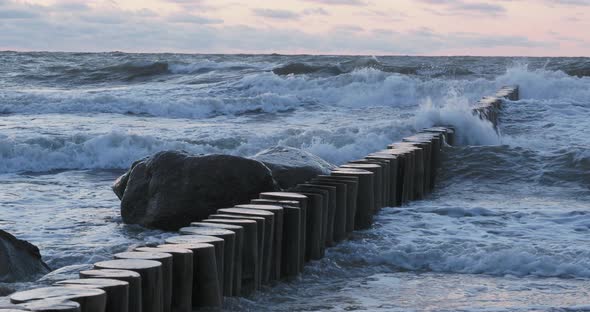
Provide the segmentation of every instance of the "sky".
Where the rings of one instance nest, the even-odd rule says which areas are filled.
[[[35,51],[67,51],[90,52],[114,51],[137,52],[322,54],[384,55],[472,55],[495,56],[590,56],[590,0],[498,0],[494,1],[462,0],[85,0],[0,0],[0,50]]]

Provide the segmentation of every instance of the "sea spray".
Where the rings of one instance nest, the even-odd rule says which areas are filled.
[[[467,98],[460,96],[451,89],[449,93],[439,105],[434,103],[429,97],[420,104],[416,117],[416,129],[420,129],[438,125],[450,125],[456,128],[456,140],[458,144],[467,145],[495,145],[500,144],[500,136],[498,131],[490,121],[479,118],[473,111],[473,106]]]

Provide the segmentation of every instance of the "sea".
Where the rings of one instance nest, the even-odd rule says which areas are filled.
[[[446,149],[434,192],[422,200],[379,211],[372,229],[355,232],[348,240],[328,250],[324,259],[310,262],[297,280],[269,285],[249,297],[226,300],[225,309],[235,311],[590,311],[590,58],[353,56],[277,55],[241,55],[7,52],[0,52],[0,228],[38,246],[47,264],[56,271],[35,283],[0,284],[6,289],[18,290],[56,280],[131,247],[161,242],[174,234],[122,223],[118,200],[110,186],[135,160],[163,150],[183,150],[197,154],[218,153],[249,156],[279,144],[309,151],[336,165],[365,156],[425,127],[442,124],[456,127],[456,145]],[[521,100],[504,103],[497,128],[473,116],[470,110],[480,97],[494,94],[501,86],[519,84]]]

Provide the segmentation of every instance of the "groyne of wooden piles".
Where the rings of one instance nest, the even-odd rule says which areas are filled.
[[[326,249],[348,238],[351,232],[370,228],[375,215],[382,207],[396,207],[413,200],[420,200],[433,190],[445,145],[454,145],[455,129],[451,126],[437,126],[422,130],[361,159],[351,161],[332,170],[329,175],[321,175],[283,192],[262,193],[250,202],[232,207],[222,208],[204,220],[195,220],[190,226],[179,229],[179,235],[167,239],[163,245],[137,248],[133,251],[115,254],[113,260],[96,263],[94,269],[80,272],[80,279],[61,281],[54,286],[22,291],[12,295],[9,303],[0,303],[0,311],[73,311],[98,312],[189,312],[202,307],[221,307],[225,296],[242,296],[251,294],[262,286],[276,281],[293,279],[302,272],[306,263],[323,258]],[[495,95],[482,98],[473,109],[473,114],[496,125],[503,100],[519,100],[518,86],[502,87]]]

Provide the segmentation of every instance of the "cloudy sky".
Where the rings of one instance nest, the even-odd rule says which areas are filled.
[[[231,53],[281,53],[397,55],[519,55],[534,56],[590,56],[590,0],[498,0],[494,1],[472,0],[0,0],[0,50],[99,51]]]

